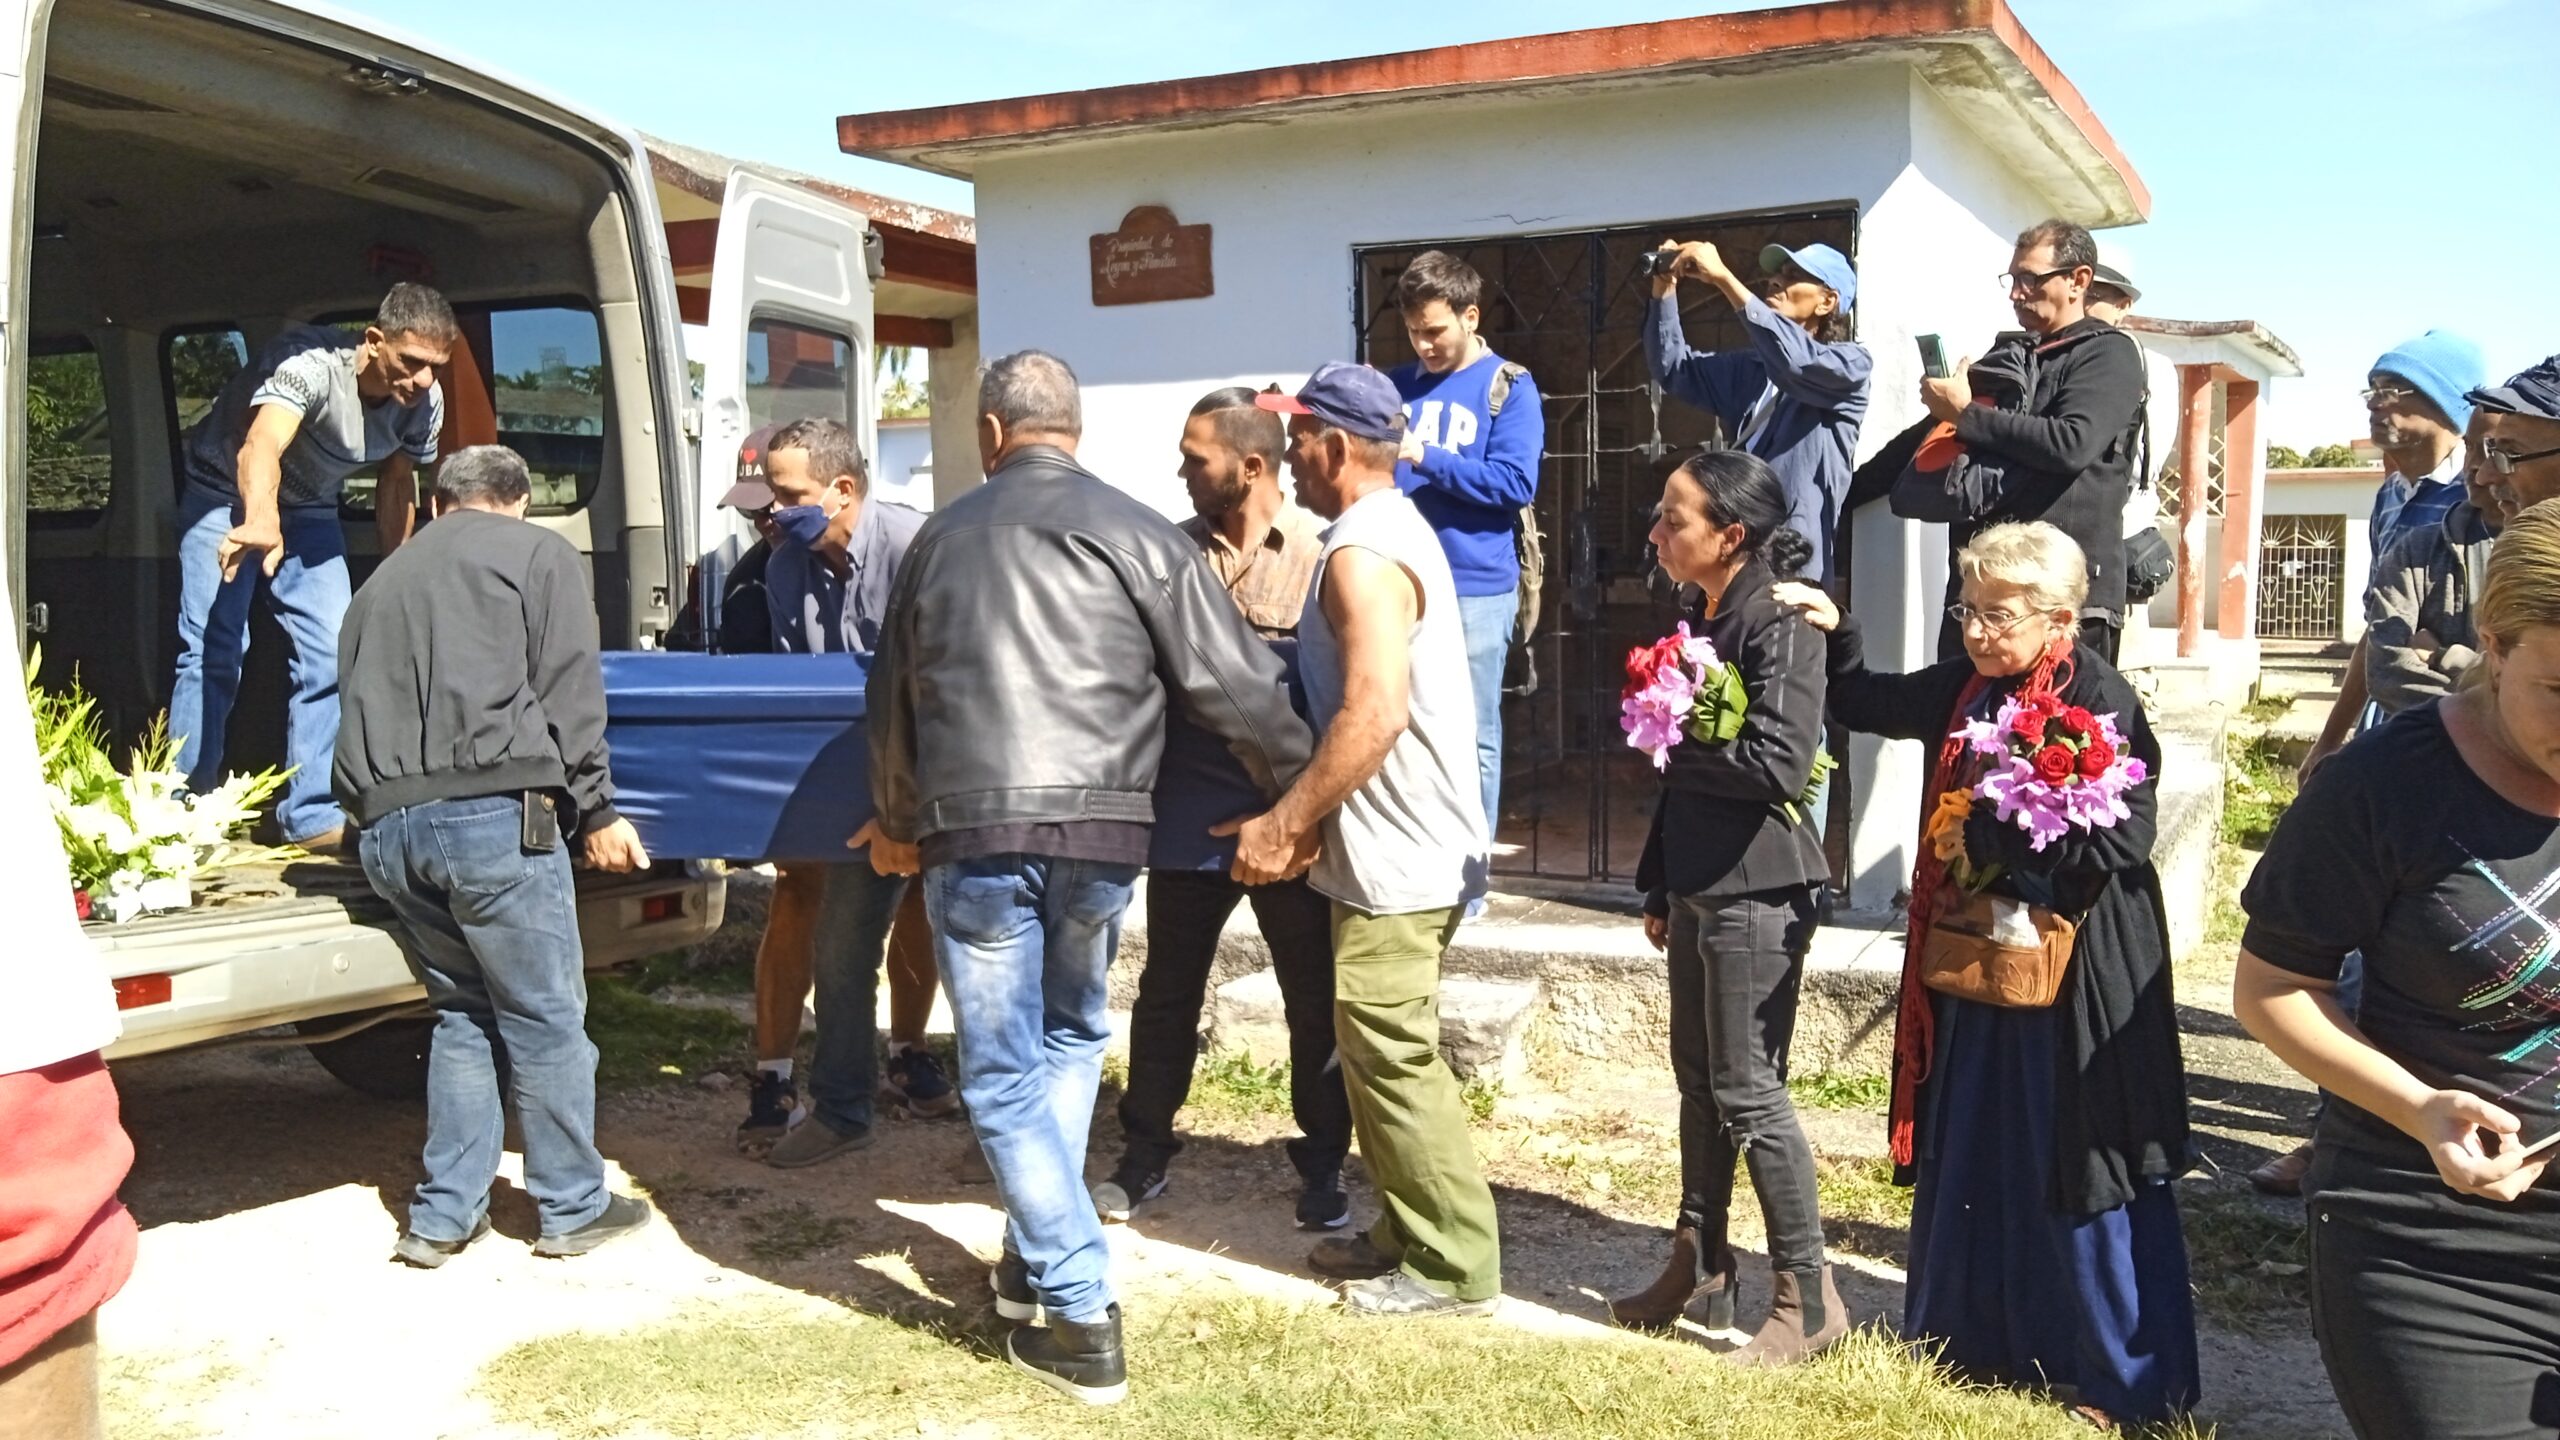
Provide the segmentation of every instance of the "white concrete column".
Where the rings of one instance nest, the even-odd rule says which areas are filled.
[[[951,320],[953,345],[926,350],[934,499],[937,509],[982,482],[975,427],[977,379],[980,357],[977,316],[974,312]]]

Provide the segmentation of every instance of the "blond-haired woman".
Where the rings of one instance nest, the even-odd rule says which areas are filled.
[[[1829,715],[1852,730],[1927,744],[1931,760],[1921,819],[1974,784],[1976,760],[1949,737],[1967,722],[1992,718],[2012,695],[2052,695],[2062,708],[2109,715],[2152,777],[2124,794],[2130,813],[2111,828],[2070,830],[2037,852],[2024,832],[1980,804],[1962,827],[1964,859],[1978,871],[1998,866],[1987,893],[2052,908],[2079,927],[2057,999],[2042,1008],[1995,1006],[1923,988],[1916,964],[1947,866],[1932,845],[1921,845],[1896,1044],[1890,1138],[1902,1179],[1916,1185],[1903,1335],[1940,1345],[1945,1362],[1976,1378],[2062,1390],[2081,1416],[2103,1426],[2161,1420],[2192,1407],[2198,1395],[2197,1355],[2185,1249],[2170,1183],[2192,1160],[2159,880],[2151,864],[2159,751],[2137,696],[2109,662],[2077,639],[2076,619],[2088,592],[2087,564],[2077,544],[2051,524],[2006,523],[1981,532],[1957,554],[1961,600],[1952,610],[1966,654],[1907,675],[1868,671],[1856,622],[1808,587],[1779,587],[1830,635]]]
[[[2560,1130],[2560,972],[2551,964],[2560,939],[2560,625],[2560,501],[2543,501],[2513,518],[2496,543],[2476,613],[2481,655],[2455,694],[2401,711],[2320,767],[2277,829],[2242,899],[2248,914],[2235,985],[2236,1014],[2249,1031],[2329,1094],[2305,1188],[2310,1213],[2313,1318],[2323,1358],[2349,1423],[2360,1437],[2552,1435],[2560,1419],[2560,1187],[2540,1184],[2553,1152],[2536,1146]],[[2341,959],[2360,950],[2367,980],[2353,1016],[2334,999]]]

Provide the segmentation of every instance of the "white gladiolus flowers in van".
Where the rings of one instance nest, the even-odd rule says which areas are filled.
[[[71,873],[75,904],[82,919],[105,918],[120,922],[151,912],[188,907],[195,879],[224,867],[268,858],[277,852],[253,845],[244,837],[261,804],[281,787],[286,773],[276,770],[231,776],[214,792],[189,796],[173,763],[174,746],[162,716],[133,748],[125,768],[115,767],[94,700],[81,694],[57,694],[38,687],[31,661],[27,681],[44,776]]]

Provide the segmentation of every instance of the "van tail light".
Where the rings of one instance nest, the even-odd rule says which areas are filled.
[[[670,892],[647,897],[641,903],[641,923],[658,923],[682,918],[685,912],[682,892]]]
[[[125,1010],[166,1003],[173,997],[172,978],[166,974],[146,974],[116,979],[113,984],[118,1010]]]

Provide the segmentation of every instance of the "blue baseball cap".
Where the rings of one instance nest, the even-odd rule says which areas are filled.
[[[1257,395],[1256,406],[1279,413],[1311,415],[1334,427],[1370,440],[1395,442],[1403,438],[1404,422],[1401,397],[1386,374],[1370,366],[1348,362],[1329,362],[1317,368],[1295,397],[1268,393]]]
[[[1791,263],[1837,294],[1841,311],[1854,307],[1857,275],[1847,258],[1834,248],[1823,244],[1812,244],[1793,248],[1771,243],[1760,251],[1760,266],[1765,273],[1775,274],[1785,265]]]
[[[2554,355],[2507,380],[2502,386],[2474,388],[2466,397],[2478,410],[2551,420],[2560,421],[2560,355]]]

